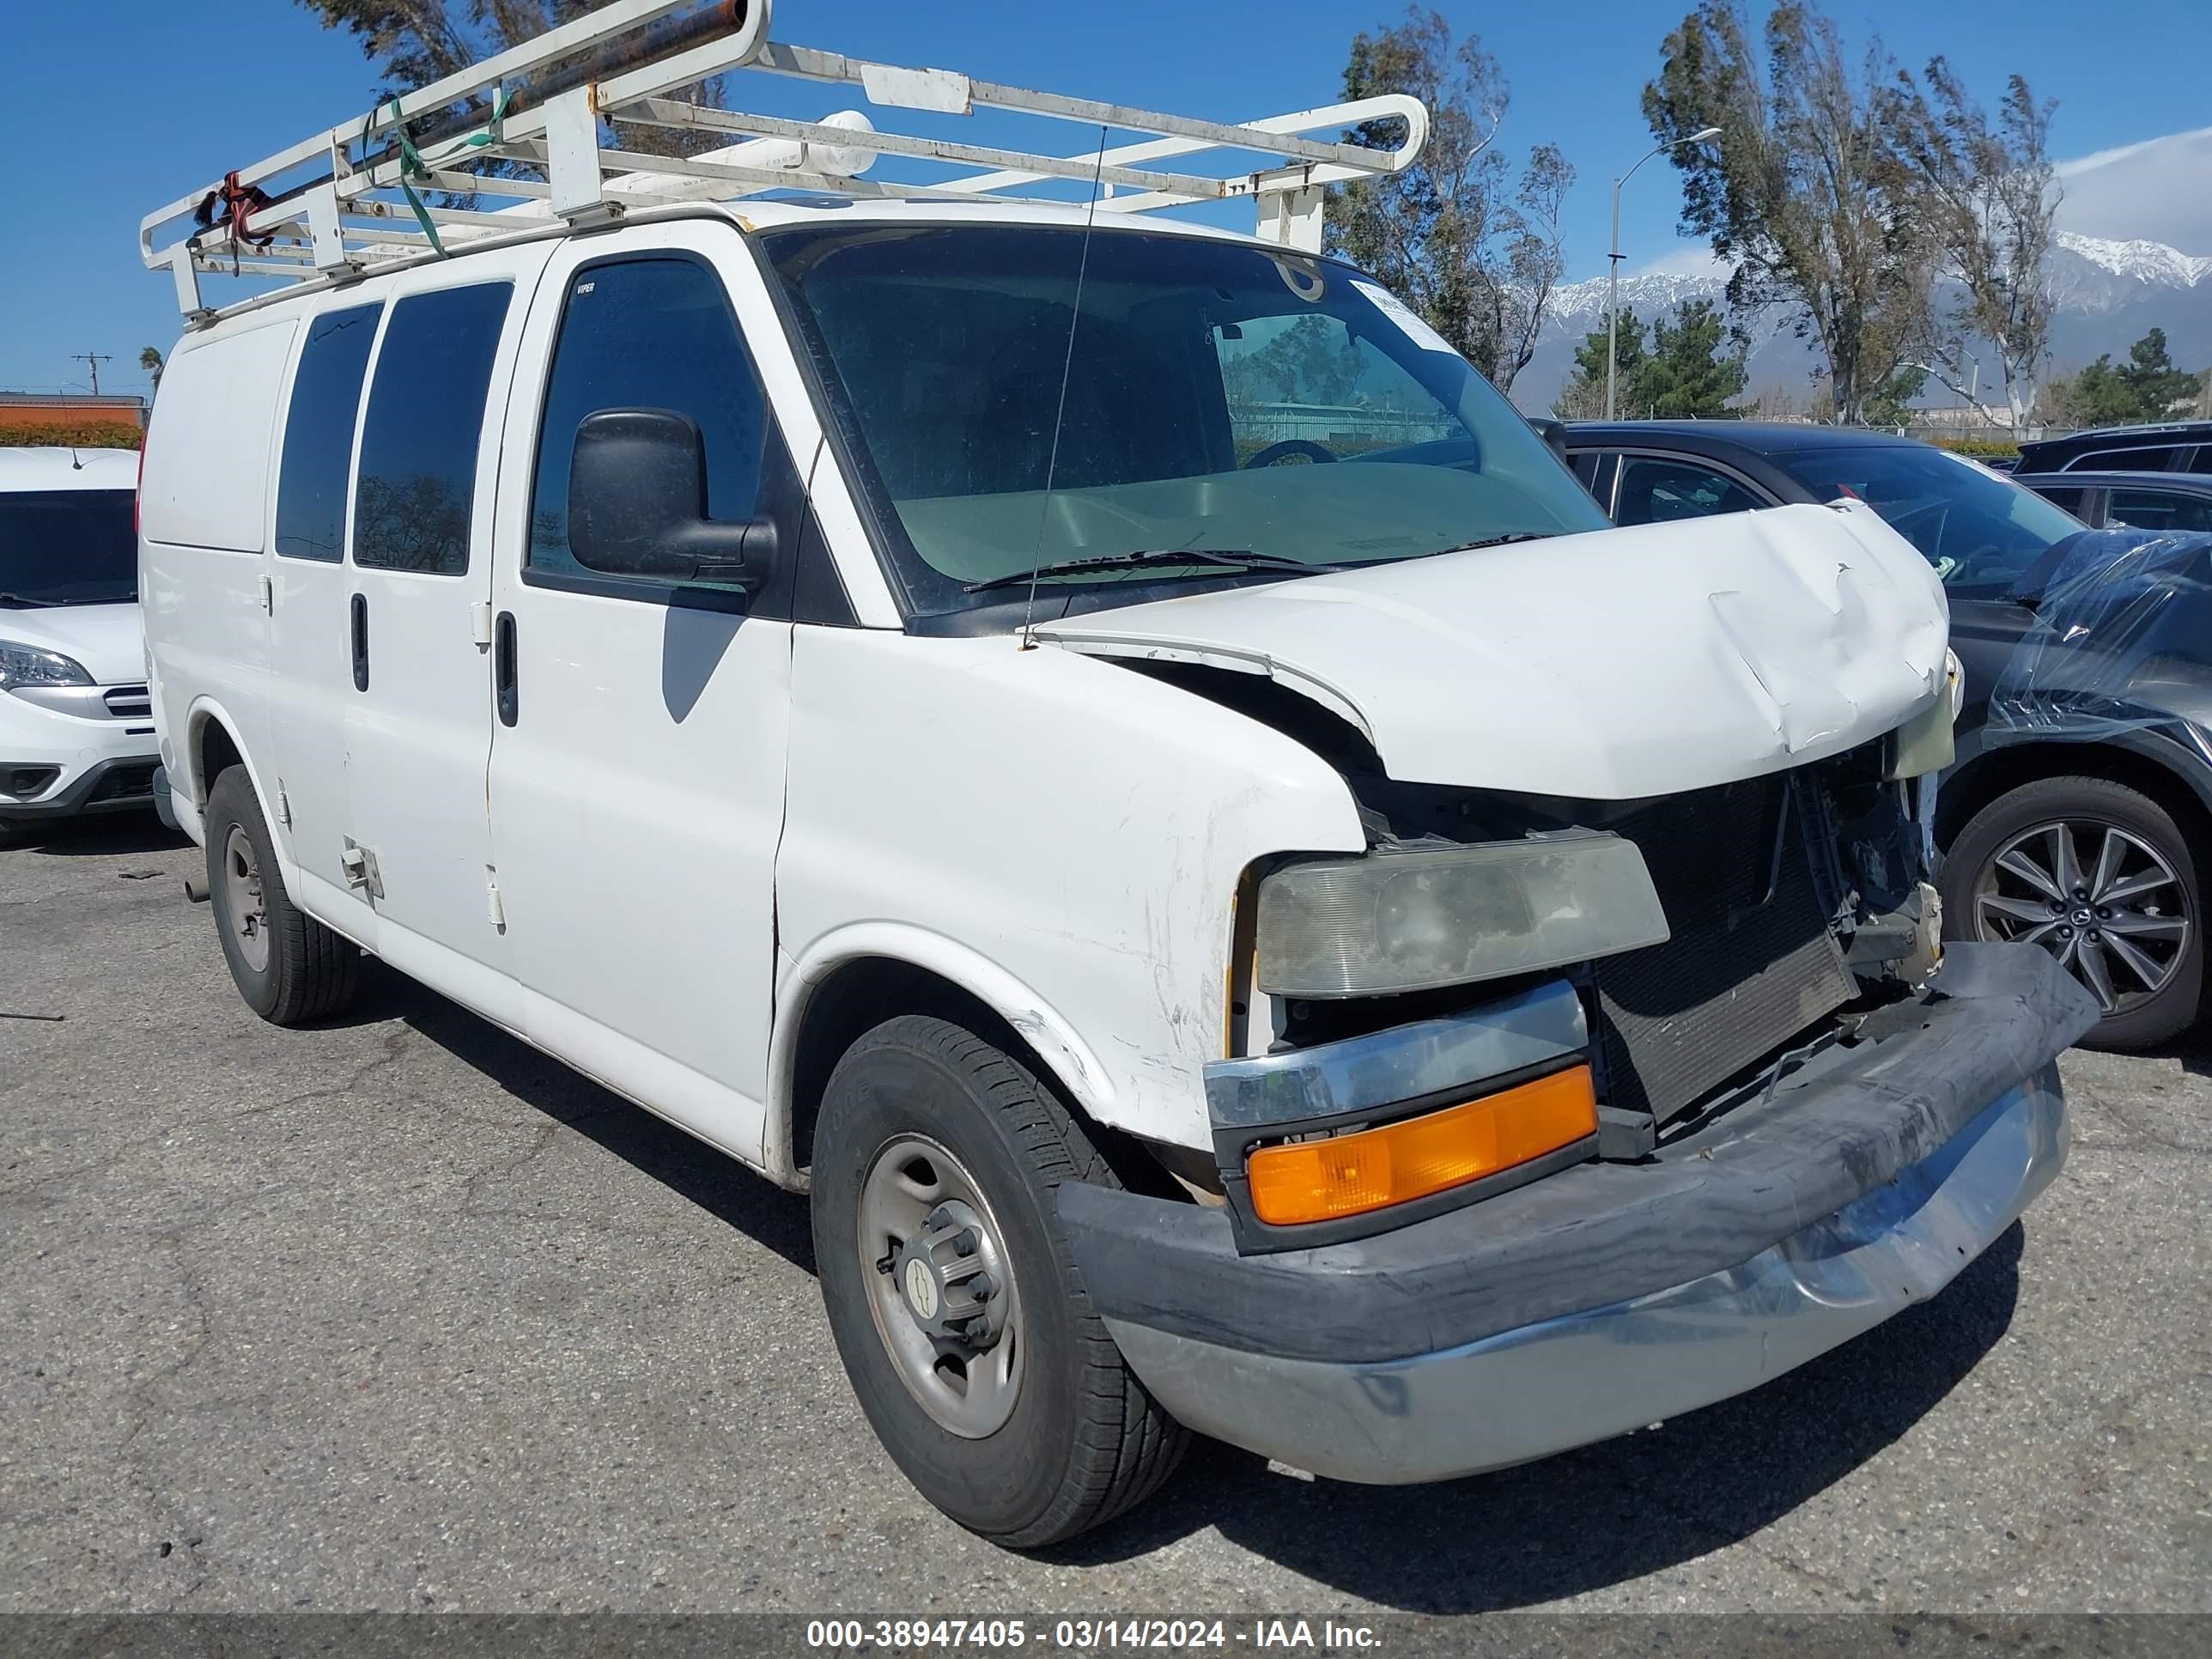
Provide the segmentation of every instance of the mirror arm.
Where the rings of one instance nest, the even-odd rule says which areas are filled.
[[[672,550],[693,561],[692,580],[732,583],[752,592],[765,584],[777,551],[779,540],[773,520],[759,518],[740,523],[698,522],[685,527]]]

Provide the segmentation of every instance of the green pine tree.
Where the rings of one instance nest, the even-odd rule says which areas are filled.
[[[1555,413],[1565,419],[1604,418],[1607,331],[1601,327],[1588,334],[1574,353],[1575,368],[1554,404]],[[1616,375],[1620,403],[1623,412],[1634,412],[1630,394],[1635,374],[1646,360],[1646,326],[1630,307],[1622,307],[1617,317]]]
[[[2069,380],[2053,385],[2051,397],[2062,421],[2084,428],[2157,421],[2167,417],[2175,406],[2199,395],[2205,377],[2178,369],[2171,362],[2165,331],[2154,326],[2130,349],[2129,362],[2116,366],[2106,353]]]
[[[1727,349],[1725,324],[1717,310],[1710,302],[1697,301],[1684,306],[1672,324],[1662,319],[1655,325],[1653,350],[1638,366],[1632,381],[1632,402],[1636,413],[1659,419],[1718,418],[1733,413],[1727,405],[1743,392],[1748,374],[1743,348]]]

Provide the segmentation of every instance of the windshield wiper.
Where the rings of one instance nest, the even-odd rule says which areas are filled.
[[[1547,538],[1559,532],[1528,531],[1516,531],[1438,550],[1438,555],[1481,550],[1513,544]]]
[[[964,591],[969,593],[1026,585],[1034,580],[1054,576],[1115,573],[1194,565],[1206,568],[1188,574],[1194,576],[1210,574],[1217,569],[1308,574],[1339,570],[1340,566],[1304,561],[1245,550],[1188,549],[1141,550],[1125,554],[1076,558],[1045,563],[1036,568],[965,585]]]
[[[61,605],[61,601],[31,597],[0,591],[0,605],[20,608],[50,608]]]

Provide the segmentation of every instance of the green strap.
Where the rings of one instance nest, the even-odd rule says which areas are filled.
[[[400,99],[395,95],[389,110],[389,122],[396,136],[400,155],[398,184],[427,240],[440,258],[451,257],[414,184],[431,182],[432,166],[416,149],[405,124],[399,118]],[[491,114],[484,130],[471,133],[439,153],[434,159],[440,164],[470,149],[486,148],[502,143],[502,125],[508,102],[507,90],[502,84],[495,88]],[[374,108],[364,119],[361,143],[365,152],[376,113]]]

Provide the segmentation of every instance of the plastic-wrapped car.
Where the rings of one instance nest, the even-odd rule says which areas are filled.
[[[2212,845],[2212,621],[2196,591],[2199,568],[2184,551],[2150,565],[2131,551],[2147,538],[2122,528],[2089,532],[2065,507],[2081,507],[2101,524],[2125,475],[2052,475],[2031,489],[1977,463],[1896,436],[1810,426],[1713,422],[1570,426],[1566,441],[1578,472],[1622,525],[1841,499],[1865,501],[1920,550],[1943,580],[1965,684],[1955,763],[1944,775],[1935,817],[1947,930],[1953,939],[2029,941],[2051,951],[2097,999],[2103,1013],[2090,1042],[2126,1049],[2165,1042],[2197,1019],[2203,995],[2204,866]],[[2171,527],[2194,522],[2167,503],[2157,522]],[[2148,500],[2153,479],[2119,495]]]

